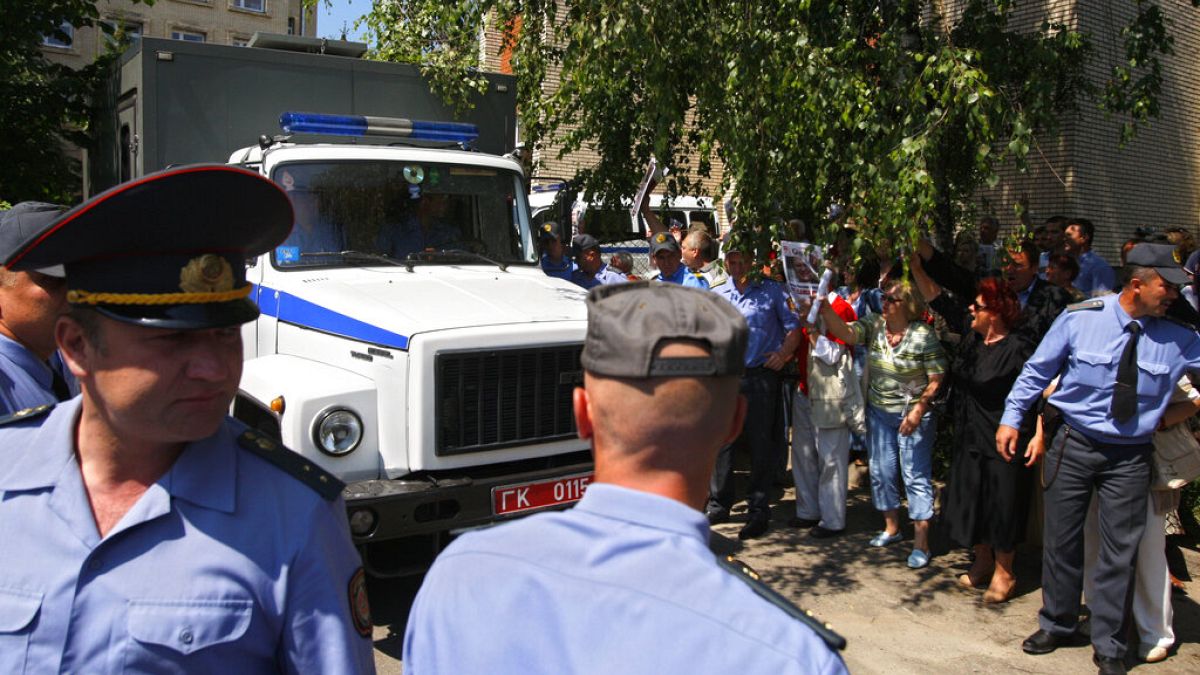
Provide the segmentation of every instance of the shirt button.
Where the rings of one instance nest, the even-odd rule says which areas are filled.
[[[186,645],[190,645],[193,641],[193,634],[190,628],[185,627],[180,630],[179,636],[179,641]]]

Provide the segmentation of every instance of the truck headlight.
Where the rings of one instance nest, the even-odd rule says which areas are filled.
[[[353,451],[360,443],[363,433],[363,427],[361,419],[352,411],[345,409],[332,409],[318,416],[313,428],[313,435],[314,441],[319,450],[329,455],[337,457],[346,455]]]

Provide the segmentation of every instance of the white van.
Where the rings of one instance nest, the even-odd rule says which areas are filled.
[[[535,231],[540,231],[542,224],[548,221],[558,221],[565,226],[569,221],[571,234],[586,233],[595,236],[600,243],[604,261],[608,262],[613,253],[624,251],[633,256],[635,274],[645,277],[652,276],[655,271],[650,261],[646,224],[640,215],[636,220],[631,217],[627,205],[614,209],[592,205],[579,194],[569,208],[562,203],[564,183],[534,184],[528,197]],[[650,206],[659,216],[663,224],[668,227],[674,222],[679,224],[685,231],[694,224],[703,223],[714,237],[719,237],[722,231],[714,201],[706,197],[676,197],[664,204],[665,196],[652,194],[650,198]]]

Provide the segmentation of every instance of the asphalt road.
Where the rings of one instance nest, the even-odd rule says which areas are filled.
[[[911,527],[906,540],[885,549],[869,549],[866,542],[881,528],[882,520],[871,506],[868,488],[852,489],[846,536],[830,540],[813,540],[803,532],[785,527],[795,508],[790,489],[774,508],[772,530],[763,538],[752,541],[735,555],[753,567],[778,591],[827,622],[849,641],[844,657],[851,672],[866,674],[1051,673],[1066,675],[1095,673],[1090,647],[1061,649],[1050,655],[1028,656],[1021,651],[1020,642],[1037,628],[1036,614],[1040,604],[1040,549],[1021,549],[1017,556],[1018,596],[1003,606],[988,606],[980,601],[981,592],[959,590],[954,580],[970,564],[965,550],[937,551],[929,567],[914,572],[904,564],[911,547]],[[376,662],[380,674],[399,674],[404,621],[418,582],[377,584],[370,589],[375,620]],[[1135,673],[1166,675],[1200,673],[1200,607],[1193,598],[1200,598],[1200,583],[1190,584],[1192,596],[1176,595],[1174,599],[1177,648],[1167,661],[1157,664],[1130,663]],[[734,522],[713,528],[735,545],[740,520],[735,510]],[[1191,575],[1200,581],[1200,551],[1184,550]]]

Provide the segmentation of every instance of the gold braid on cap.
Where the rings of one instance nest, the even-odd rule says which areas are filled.
[[[214,254],[205,254],[190,260],[180,271],[180,292],[164,293],[124,293],[92,292],[80,290],[68,290],[67,301],[73,304],[162,305],[220,303],[248,297],[253,287],[248,284],[240,288],[233,288],[234,279],[231,266],[226,259]]]
[[[67,301],[72,304],[162,305],[185,304],[200,304],[226,302],[248,297],[253,289],[249,284],[243,287],[229,291],[219,292],[188,292],[155,294],[137,293],[118,293],[92,292],[80,290],[68,290]]]

